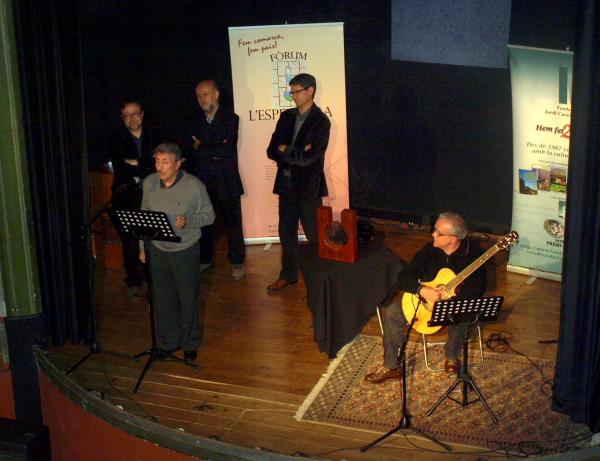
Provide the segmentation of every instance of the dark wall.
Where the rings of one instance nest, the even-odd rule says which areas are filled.
[[[84,46],[84,76],[86,83],[86,105],[90,163],[95,166],[103,161],[102,145],[108,132],[119,124],[119,104],[125,98],[140,98],[144,103],[146,119],[164,128],[169,136],[179,136],[183,118],[197,108],[194,92],[195,83],[204,78],[215,78],[219,84],[225,104],[232,105],[231,70],[227,27],[290,23],[305,23],[338,21],[349,15],[344,12],[346,2],[309,0],[302,3],[302,8],[292,8],[288,2],[250,1],[228,1],[210,2],[186,0],[111,0],[100,2],[92,0],[80,0],[81,23]],[[363,5],[355,12],[360,17],[367,8]],[[370,2],[375,6],[381,2]]]
[[[197,108],[193,94],[194,83],[203,78],[216,78],[231,104],[231,75],[227,27],[290,23],[345,22],[346,82],[351,205],[360,209],[361,214],[400,219],[426,219],[445,209],[457,210],[478,228],[502,231],[510,226],[512,202],[512,129],[509,69],[504,70],[403,62],[390,60],[391,10],[390,1],[304,1],[300,3],[261,1],[214,2],[161,0],[129,1],[113,0],[100,2],[80,0],[83,43],[87,133],[90,164],[97,165],[104,160],[103,144],[107,133],[118,124],[118,106],[121,99],[135,97],[144,101],[147,119],[162,127],[172,136],[178,137],[183,116]],[[513,0],[510,43],[545,48],[573,47],[575,9],[571,0]]]

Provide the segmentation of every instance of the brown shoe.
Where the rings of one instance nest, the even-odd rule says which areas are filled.
[[[297,282],[295,281],[288,281],[284,279],[279,278],[267,287],[268,291],[278,291],[284,288],[289,285],[294,284]]]
[[[374,384],[381,383],[388,380],[397,379],[401,379],[401,375],[400,368],[396,369],[389,369],[382,366],[374,372],[366,375],[364,379],[368,382]]]
[[[444,367],[445,372],[449,374],[454,374],[458,373],[458,370],[460,366],[460,361],[457,359],[446,359]]]

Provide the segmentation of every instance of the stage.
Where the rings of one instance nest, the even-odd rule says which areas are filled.
[[[155,361],[136,394],[131,392],[147,359],[135,361],[100,353],[85,361],[70,377],[86,389],[101,392],[108,403],[122,406],[125,411],[170,428],[244,447],[287,455],[302,454],[322,459],[343,460],[382,460],[392,458],[418,460],[453,459],[434,444],[415,437],[394,436],[366,453],[359,453],[359,448],[377,438],[378,432],[348,427],[338,427],[294,420],[296,411],[328,368],[330,361],[313,340],[312,320],[303,279],[280,292],[269,294],[265,287],[276,278],[280,267],[280,246],[274,245],[268,249],[258,245],[247,247],[246,278],[240,281],[232,281],[230,268],[226,260],[226,243],[223,235],[219,237],[214,267],[201,274],[200,307],[204,312],[204,338],[198,356],[199,371],[172,361]],[[488,294],[505,296],[504,306],[498,322],[482,324],[483,341],[492,333],[504,332],[513,336],[509,343],[515,350],[534,358],[555,361],[556,344],[539,343],[558,338],[560,294],[560,283],[506,272],[507,254],[501,251],[488,264]],[[146,298],[129,298],[122,272],[96,267],[94,285],[98,325],[98,339],[102,348],[133,356],[151,346]],[[429,229],[410,229],[397,223],[379,222],[375,227],[386,243],[403,261],[408,261],[417,249],[429,240]],[[89,350],[83,345],[67,345],[51,349],[50,359],[59,369],[67,370]],[[366,335],[380,335],[378,318],[374,315],[361,332]],[[478,235],[484,249],[495,243],[496,236]],[[486,449],[453,445],[454,451],[482,452]],[[494,453],[460,455],[460,459],[478,459]],[[456,419],[461,419],[461,408],[456,407]],[[410,340],[421,341],[414,332]],[[449,379],[442,373],[440,379]]]

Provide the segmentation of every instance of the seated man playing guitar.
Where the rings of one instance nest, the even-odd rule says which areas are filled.
[[[436,301],[453,297],[464,298],[482,297],[486,289],[486,272],[482,265],[494,252],[487,252],[482,258],[482,252],[478,245],[465,238],[467,234],[466,224],[462,217],[455,213],[446,212],[439,215],[432,233],[433,241],[421,248],[399,277],[398,288],[405,292],[401,305],[395,302],[386,308],[384,316],[384,362],[382,367],[364,377],[369,383],[380,383],[390,379],[400,379],[401,371],[398,367],[398,351],[404,341],[405,332],[403,328],[416,314],[418,319],[413,326],[417,331],[427,334],[435,332],[440,327],[427,327],[427,322],[431,316],[431,310]],[[461,349],[464,325],[448,326],[448,338],[444,350],[446,358],[445,369],[447,373],[457,373],[459,366],[459,356]]]

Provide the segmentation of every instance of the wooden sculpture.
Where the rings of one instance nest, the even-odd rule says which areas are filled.
[[[355,263],[358,259],[357,217],[356,210],[344,209],[341,213],[341,225],[345,231],[347,238],[345,242],[339,242],[331,238],[330,230],[334,230],[332,215],[332,208],[328,206],[322,206],[317,209],[318,238],[319,244],[319,258],[337,261]]]

